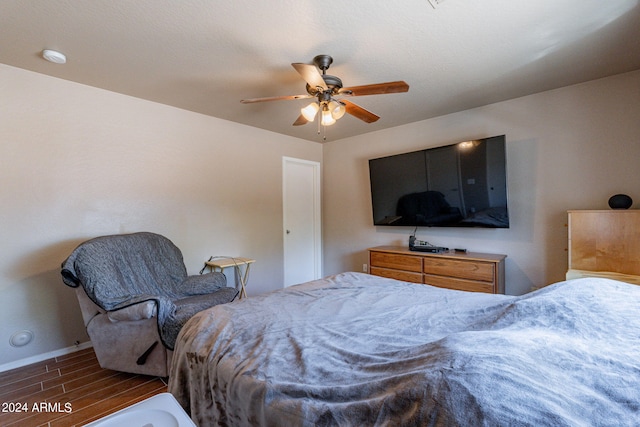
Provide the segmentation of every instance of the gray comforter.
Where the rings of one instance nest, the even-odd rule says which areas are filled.
[[[181,331],[174,356],[169,389],[200,426],[227,425],[315,426],[320,425],[362,426],[367,425],[494,426],[640,426],[640,287],[603,279],[584,279],[559,283],[520,297],[461,292],[411,284],[358,273],[346,273],[206,310],[193,317]]]

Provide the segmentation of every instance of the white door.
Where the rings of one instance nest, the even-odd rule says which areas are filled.
[[[320,163],[287,157],[283,157],[283,220],[284,260],[284,287],[320,278],[321,274],[321,218],[320,195]]]

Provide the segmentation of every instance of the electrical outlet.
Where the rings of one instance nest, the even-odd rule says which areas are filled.
[[[367,265],[366,263],[362,265],[362,271],[365,273],[369,272],[368,271],[368,263]]]

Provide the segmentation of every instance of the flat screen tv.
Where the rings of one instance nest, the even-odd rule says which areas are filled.
[[[507,197],[505,135],[497,136],[369,160],[369,166],[374,225],[389,226],[468,227],[509,228]]]

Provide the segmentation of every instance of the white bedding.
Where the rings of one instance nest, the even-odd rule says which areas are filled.
[[[640,287],[604,279],[584,279],[559,283],[521,297],[461,292],[413,284],[357,273],[342,274],[206,310],[191,318],[179,334],[168,388],[199,426],[230,425],[314,426],[318,425],[549,426],[640,426]]]

